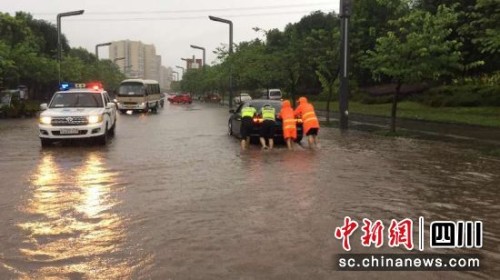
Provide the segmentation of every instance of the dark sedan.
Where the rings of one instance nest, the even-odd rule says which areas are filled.
[[[236,137],[241,138],[240,134],[241,120],[241,108],[251,105],[259,112],[264,105],[267,104],[274,106],[277,116],[281,109],[282,102],[278,100],[262,100],[258,99],[244,102],[238,106],[235,110],[233,109],[229,111],[231,114],[229,118],[228,125],[228,134]],[[251,134],[251,138],[258,138],[262,122],[262,118],[256,116],[253,120],[253,130]],[[276,117],[276,133],[274,139],[277,141],[283,142],[282,120]],[[297,137],[296,142],[300,142],[302,138],[303,134],[303,129],[302,124],[300,120],[298,120],[297,125]]]

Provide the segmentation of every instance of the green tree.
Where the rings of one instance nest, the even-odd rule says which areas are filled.
[[[278,84],[280,80],[279,71],[276,71],[277,60],[275,56],[267,51],[266,48],[265,43],[257,39],[249,42],[243,42],[238,45],[235,53],[231,58],[231,62],[233,66],[233,71],[239,90],[251,90],[253,91],[262,88],[268,89]]]
[[[332,29],[321,29],[312,31],[309,37],[306,38],[306,48],[313,49],[316,51],[316,55],[311,58],[316,63],[317,67],[315,72],[321,84],[323,93],[326,94],[327,99],[326,110],[326,118],[327,122],[330,122],[330,103],[332,100],[334,92],[334,85],[340,71],[339,65],[340,61],[339,55],[340,51],[339,49],[340,45],[340,32],[338,28]]]
[[[11,59],[10,52],[10,48],[4,41],[0,40],[0,88],[4,87],[5,83],[4,81],[6,77],[10,76],[9,72],[10,73],[15,71],[15,62]]]
[[[500,26],[500,2],[496,0],[438,0],[434,1],[428,0],[417,0],[415,6],[434,13],[438,6],[444,4],[450,7],[454,7],[458,17],[456,23],[451,27],[453,30],[447,39],[456,40],[462,43],[463,66],[460,78],[464,79],[473,76],[484,74],[492,73],[499,70],[497,61],[500,59],[500,32],[498,26]]]
[[[56,25],[44,20],[34,19],[32,15],[24,12],[16,12],[15,18],[24,22],[25,22],[28,27],[36,39],[36,44],[38,48],[42,55],[55,59],[57,59],[57,43],[58,33]],[[71,50],[66,37],[64,34],[61,34],[61,48],[63,53],[67,53]]]
[[[277,30],[271,30],[267,35],[267,47],[269,54],[274,57],[276,64],[272,66],[274,70],[282,73],[281,85],[284,85],[286,92],[288,93],[293,105],[295,105],[295,101],[298,90],[298,85],[301,72],[300,66],[301,46],[302,42],[299,41],[298,32],[293,25],[288,25],[283,33]]]
[[[369,70],[362,66],[362,62],[364,55],[367,50],[373,50],[376,44],[377,38],[384,36],[389,31],[393,28],[389,23],[407,14],[410,8],[401,0],[375,0],[373,1],[354,1],[353,12],[350,21],[350,38],[351,70],[353,78],[362,86],[372,85],[374,82],[371,74]],[[381,82],[387,82],[382,80]]]
[[[109,59],[100,60],[93,73],[97,72],[97,74],[88,78],[88,81],[93,80],[98,80],[102,82],[104,87],[108,92],[113,93],[118,88],[120,83],[126,78],[124,74],[120,71],[118,66]]]
[[[472,28],[477,32],[475,37],[471,40],[475,45],[481,54],[481,59],[485,61],[485,66],[482,70],[491,73],[500,69],[500,33],[499,29],[500,23],[500,1],[496,0],[477,0],[476,4],[474,7],[473,20],[471,24]]]
[[[325,13],[320,11],[316,11],[304,17],[298,22],[292,25],[295,30],[295,34],[291,38],[296,41],[291,44],[295,47],[294,54],[299,65],[299,77],[297,87],[297,91],[302,95],[315,95],[321,93],[322,85],[316,73],[317,70],[321,68],[325,69],[324,65],[329,63],[321,60],[324,59],[331,60],[333,53],[327,53],[339,43],[332,40],[331,34],[339,30],[339,22],[336,13]],[[308,40],[313,37],[316,40]]]
[[[447,39],[452,31],[450,27],[457,21],[457,15],[451,9],[441,5],[435,14],[420,10],[414,10],[407,15],[390,23],[396,31],[388,31],[385,36],[378,38],[375,49],[367,51],[363,61],[364,66],[371,70],[375,79],[379,80],[384,76],[390,77],[395,82],[396,86],[393,98],[391,114],[391,133],[396,131],[396,111],[402,84],[417,82],[430,79],[437,79],[442,76],[449,74],[461,66],[460,62],[461,56],[459,42]]]

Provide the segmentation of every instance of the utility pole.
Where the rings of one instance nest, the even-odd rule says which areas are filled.
[[[349,86],[349,36],[349,19],[351,15],[354,0],[340,0],[340,7],[341,29],[341,47],[340,49],[341,53],[340,55],[341,59],[340,84],[339,104],[340,124],[340,129],[344,130],[348,129],[348,108]]]
[[[202,47],[195,45],[190,45],[191,48],[198,49],[202,50],[203,56],[203,68],[205,71],[206,67],[205,67],[206,65],[206,51],[204,47]]]
[[[57,51],[58,63],[58,77],[59,85],[61,82],[61,62],[62,58],[61,33],[61,18],[64,17],[80,15],[84,13],[84,10],[77,10],[79,11],[74,11],[62,13],[57,14],[57,28],[58,34],[57,41],[58,53]]]
[[[95,47],[95,54],[98,61],[99,59],[99,55],[98,48],[104,46],[108,46],[112,44],[111,42],[109,42],[105,43],[97,44]]]
[[[229,57],[232,55],[233,51],[233,25],[232,21],[225,19],[217,17],[211,16],[209,16],[209,20],[225,23],[229,25]],[[229,73],[229,108],[232,108],[233,95],[232,74],[232,65],[230,62],[229,68],[230,66]]]

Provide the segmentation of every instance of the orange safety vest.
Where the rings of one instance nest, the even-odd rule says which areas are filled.
[[[302,102],[297,108],[295,111],[295,115],[300,115],[303,123],[304,133],[306,133],[306,135],[310,128],[319,128],[319,122],[315,113],[313,105],[309,103],[304,103]]]
[[[284,139],[290,138],[295,139],[297,138],[296,121],[295,117],[294,112],[289,102],[285,101],[279,114],[279,118],[280,116],[282,120],[283,135]]]

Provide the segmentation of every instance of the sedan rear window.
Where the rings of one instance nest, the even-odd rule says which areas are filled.
[[[255,108],[256,108],[257,112],[260,112],[261,108],[266,104],[272,105],[271,106],[276,109],[277,114],[281,109],[281,102],[270,102],[267,100],[257,100],[259,101],[254,101],[245,103],[241,106],[240,107],[238,111],[241,111],[242,108],[251,105]]]

